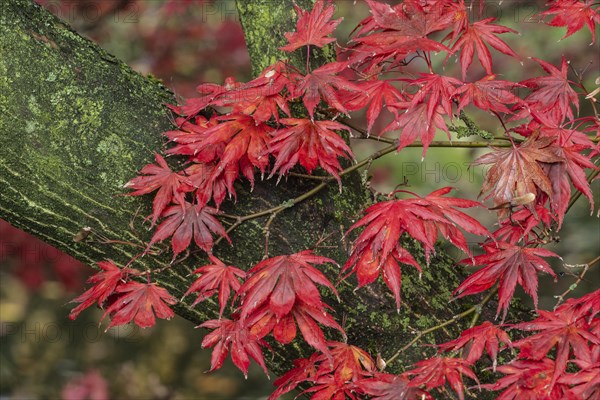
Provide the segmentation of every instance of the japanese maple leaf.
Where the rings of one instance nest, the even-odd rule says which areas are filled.
[[[240,309],[240,319],[249,319],[248,325],[260,338],[272,331],[276,340],[284,344],[292,341],[296,335],[296,323],[307,343],[323,352],[328,353],[324,335],[316,322],[337,329],[343,333],[342,329],[325,310],[326,306],[321,300],[320,294],[315,283],[329,288],[337,295],[335,288],[321,272],[311,265],[334,262],[327,258],[314,255],[311,251],[307,250],[287,256],[278,256],[264,260],[248,271],[249,276],[237,293],[243,298]]]
[[[132,321],[141,328],[152,327],[155,323],[155,316],[162,319],[169,319],[173,317],[174,313],[168,305],[173,305],[178,301],[169,294],[167,290],[152,283],[142,283],[131,281],[116,288],[115,293],[119,295],[111,305],[106,310],[102,317],[104,319],[106,315],[110,315],[111,321],[107,329],[111,327],[123,325]]]
[[[452,22],[452,15],[444,12],[443,7],[433,7],[427,10],[417,1],[407,1],[394,7],[374,1],[368,0],[373,22],[369,28],[362,31],[370,32],[366,36],[353,38],[352,42],[357,43],[370,50],[373,55],[389,53],[395,53],[403,56],[417,50],[428,51],[451,51],[445,45],[429,38],[428,35],[434,32],[442,30],[450,26]]]
[[[368,353],[358,347],[345,343],[332,341],[327,343],[331,351],[333,362],[334,377],[335,381],[339,382],[356,381],[361,378],[371,375],[376,369],[375,363]]]
[[[439,105],[446,115],[452,116],[452,101],[453,97],[457,91],[457,88],[461,86],[462,82],[457,79],[436,74],[427,74],[421,73],[421,78],[411,81],[410,85],[416,85],[421,87],[414,95],[411,100],[411,108],[407,112],[412,112],[412,108],[422,103],[427,103],[427,121],[432,121]]]
[[[514,95],[511,90],[522,85],[516,83],[495,79],[495,75],[489,75],[476,82],[472,83],[468,83],[456,90],[456,96],[462,95],[458,107],[458,112],[471,103],[482,110],[499,112],[504,113],[511,113],[511,111],[507,106],[508,104],[521,103],[521,99]]]
[[[362,89],[357,92],[351,92],[343,102],[348,111],[356,111],[368,105],[366,113],[367,119],[367,132],[370,133],[375,121],[379,116],[383,108],[384,102],[386,106],[404,100],[404,98],[398,89],[393,86],[389,80],[379,80],[375,79],[362,82],[357,85]]]
[[[90,277],[86,282],[95,284],[92,287],[71,302],[81,303],[70,312],[69,318],[73,320],[84,310],[95,303],[102,307],[107,299],[114,293],[117,287],[125,282],[128,276],[133,275],[139,275],[139,271],[129,268],[119,268],[114,262],[110,261],[100,261],[97,264],[101,271]]]
[[[238,319],[232,320],[224,318],[217,320],[210,320],[198,326],[214,330],[206,335],[203,340],[201,346],[203,348],[213,348],[211,359],[211,371],[218,369],[222,366],[227,354],[231,352],[231,358],[235,366],[243,372],[246,378],[250,362],[250,357],[255,360],[257,364],[261,366],[267,376],[269,376],[264,360],[261,347],[267,345],[248,330],[248,328]]]
[[[476,49],[478,59],[488,75],[493,75],[492,64],[492,58],[489,50],[488,45],[505,54],[519,59],[519,57],[507,44],[495,35],[511,32],[516,33],[516,31],[508,27],[492,24],[495,18],[487,18],[469,25],[454,44],[450,50],[454,53],[460,50],[460,59],[462,74],[462,79],[466,81],[466,73],[472,61]]]
[[[591,366],[583,369],[573,374],[565,374],[559,379],[558,383],[569,385],[573,385],[569,393],[573,398],[580,399],[595,399],[600,398],[600,363],[596,363],[595,366]]]
[[[493,164],[487,173],[480,194],[488,193],[485,199],[492,197],[495,206],[510,203],[513,198],[523,196],[529,193],[536,194],[538,189],[552,199],[552,183],[544,171],[542,163],[561,163],[565,159],[558,154],[556,146],[553,145],[554,138],[532,136],[520,145],[504,149],[496,149],[492,152],[484,155],[474,161],[473,165]]]
[[[140,172],[144,176],[139,176],[131,180],[124,185],[125,188],[137,189],[133,192],[127,194],[131,196],[137,196],[149,193],[158,189],[153,201],[153,211],[152,224],[153,226],[165,208],[174,200],[181,205],[184,201],[184,193],[192,189],[192,182],[186,177],[178,173],[172,171],[162,156],[155,154],[155,158],[158,165],[153,164],[149,164],[142,168]]]
[[[532,208],[524,207],[510,213],[509,216],[500,221],[500,228],[493,232],[493,236],[498,240],[503,240],[512,244],[515,244],[522,240],[527,243],[531,237],[537,238],[537,234],[533,229],[537,227],[544,227],[548,228],[556,219],[548,209],[541,205],[537,204]]]
[[[394,294],[398,309],[400,302],[400,289],[401,273],[397,262],[414,266],[420,270],[419,266],[411,255],[399,245],[400,235],[407,233],[422,244],[427,261],[434,248],[439,232],[453,244],[470,255],[465,238],[457,226],[468,232],[479,235],[488,235],[489,233],[481,224],[456,208],[468,208],[482,206],[478,202],[462,199],[444,197],[452,188],[446,187],[433,192],[427,196],[381,202],[369,207],[365,211],[365,216],[350,227],[349,231],[364,226],[366,227],[356,240],[349,258],[342,270],[357,274],[359,288],[374,281],[382,270],[384,281]]]
[[[291,311],[296,299],[300,299],[307,305],[318,308],[325,307],[315,283],[330,288],[337,296],[337,292],[325,275],[310,264],[336,263],[328,258],[314,255],[309,249],[295,254],[278,256],[263,260],[248,271],[249,276],[237,293],[244,298],[241,308],[241,318],[244,319],[264,303],[268,303],[269,308],[273,311],[277,319],[281,318]]]
[[[483,354],[484,349],[493,361],[494,370],[496,365],[499,343],[502,342],[512,347],[512,343],[507,333],[490,322],[486,321],[480,325],[468,329],[462,332],[459,338],[439,345],[439,348],[446,351],[455,351],[463,348],[467,357],[462,356],[468,361],[473,364],[480,359]]]
[[[299,119],[289,118],[280,121],[288,127],[277,130],[269,144],[271,153],[275,155],[276,159],[270,177],[279,172],[280,176],[288,173],[292,167],[299,163],[310,173],[319,165],[326,171],[340,181],[339,174],[342,169],[337,157],[352,159],[353,155],[351,150],[345,142],[334,130],[342,130],[350,132],[349,128],[342,124],[335,121],[312,121],[308,119]]]
[[[588,146],[580,145],[572,145],[570,146],[557,146],[556,154],[565,161],[561,163],[555,163],[547,166],[548,172],[548,177],[552,184],[552,192],[551,205],[552,209],[557,216],[558,223],[560,228],[571,197],[571,187],[570,182],[572,182],[574,187],[587,197],[593,211],[594,203],[592,192],[584,168],[596,169],[597,167],[591,162],[589,158],[580,153]]]
[[[196,279],[185,293],[184,297],[192,293],[198,293],[196,300],[191,304],[193,306],[207,299],[217,292],[220,306],[219,318],[221,318],[231,292],[237,293],[241,285],[239,279],[244,279],[246,275],[244,271],[232,266],[225,265],[221,260],[209,254],[209,258],[212,263],[201,267],[195,270],[193,274],[200,274],[200,277]]]
[[[564,400],[569,387],[563,384],[551,385],[551,381],[554,370],[554,361],[547,358],[540,360],[516,360],[506,365],[498,366],[497,371],[506,375],[492,384],[479,385],[483,388],[494,391],[505,389],[498,397],[499,400],[536,400],[540,399],[555,400]]]
[[[557,0],[549,3],[550,7],[547,11],[540,13],[540,15],[550,15],[554,16],[548,25],[559,27],[567,27],[567,31],[563,39],[570,36],[584,27],[584,25],[589,29],[592,35],[592,43],[594,43],[596,38],[596,28],[595,24],[600,24],[600,8],[594,9],[591,7],[598,4],[591,0],[582,1],[574,0]]]
[[[449,132],[442,115],[443,110],[441,106],[437,106],[430,119],[427,103],[421,103],[415,106],[410,105],[410,103],[396,103],[395,106],[399,109],[404,109],[400,116],[398,117],[382,131],[379,135],[389,131],[401,129],[397,152],[419,139],[423,146],[423,159],[427,151],[429,145],[433,140],[436,133],[436,129],[440,129],[446,132],[450,140]]]
[[[272,116],[277,122],[279,119],[279,110],[288,115],[290,115],[289,107],[285,98],[282,94],[283,89],[290,85],[286,64],[279,60],[278,62],[265,68],[259,77],[249,82],[240,85],[220,96],[218,102],[220,106],[232,107],[231,114],[239,114],[252,115],[257,125],[263,122],[269,121]]]
[[[311,12],[300,9],[295,3],[294,6],[298,19],[296,23],[296,32],[288,32],[284,34],[289,44],[280,48],[287,52],[291,52],[303,46],[314,45],[318,47],[322,47],[335,41],[336,38],[328,37],[335,29],[344,18],[331,20],[336,8],[328,1],[318,0],[315,3]]]
[[[498,293],[499,301],[497,314],[503,309],[505,317],[510,301],[513,296],[517,283],[523,287],[526,293],[533,298],[535,307],[537,310],[537,286],[538,282],[537,271],[548,273],[556,279],[556,275],[545,260],[541,257],[560,257],[551,251],[541,248],[532,248],[519,246],[504,242],[498,242],[483,246],[487,253],[474,257],[474,264],[486,266],[470,276],[454,291],[458,298],[485,291],[499,281]],[[471,259],[466,259],[461,263],[471,263]]]
[[[512,325],[512,327],[523,331],[538,331],[538,333],[526,337],[514,343],[514,346],[520,349],[519,358],[527,358],[541,360],[556,346],[555,368],[552,375],[551,386],[555,383],[561,374],[565,372],[572,349],[575,358],[589,363],[592,359],[589,343],[600,346],[600,338],[592,333],[590,325],[586,319],[580,317],[566,309],[559,308],[553,312],[538,310],[539,317],[531,321]]]
[[[211,232],[219,235],[231,242],[224,228],[215,216],[219,211],[211,207],[193,204],[186,201],[181,205],[170,206],[163,214],[164,219],[157,228],[148,246],[149,247],[156,243],[166,239],[172,236],[171,242],[173,251],[175,256],[187,248],[190,244],[193,235],[196,245],[208,253],[210,253],[213,245],[213,240]]]
[[[590,321],[600,312],[600,289],[578,298],[574,298],[568,299],[565,303],[561,305],[557,311],[573,315],[576,319],[581,317],[586,318]]]
[[[172,142],[177,144],[167,150],[167,154],[172,154],[193,156],[195,162],[200,162],[209,163],[218,159],[222,153],[223,145],[210,147],[202,146],[203,142],[206,138],[206,132],[218,123],[217,118],[213,117],[208,119],[203,116],[197,116],[193,120],[188,120],[181,117],[176,119],[177,130],[168,131],[163,133]]]
[[[573,119],[573,113],[571,105],[575,106],[576,110],[579,110],[579,102],[578,95],[571,86],[572,82],[568,80],[568,63],[563,55],[560,69],[551,64],[536,58],[532,58],[550,75],[540,77],[532,78],[519,83],[533,90],[524,100],[530,107],[542,114],[544,118],[559,124],[566,118]]]
[[[415,364],[415,368],[404,373],[408,376],[414,376],[409,385],[412,387],[418,387],[423,385],[428,389],[443,387],[447,380],[453,390],[457,393],[460,400],[464,400],[464,387],[462,377],[463,374],[479,383],[477,378],[470,368],[472,364],[468,361],[460,358],[442,357],[437,356],[421,361]]]
[[[418,388],[408,386],[410,382],[406,376],[376,372],[372,378],[363,379],[357,382],[356,386],[361,393],[369,396],[370,399],[377,400],[433,400],[430,394]]]
[[[268,400],[274,400],[279,399],[282,395],[295,389],[301,382],[312,380],[317,375],[319,370],[318,365],[325,358],[323,354],[319,352],[315,352],[308,358],[295,359],[293,362],[294,367],[273,382],[277,389],[269,396]]]
[[[343,77],[335,74],[341,73],[347,67],[347,63],[337,62],[331,62],[316,69],[304,76],[300,76],[293,90],[292,98],[302,97],[305,106],[311,119],[314,120],[314,111],[321,99],[330,106],[343,113],[348,115],[348,111],[342,103],[341,96],[338,92],[341,88],[348,91],[359,91],[360,87]]]
[[[254,185],[254,167],[256,167],[264,174],[265,169],[269,164],[269,156],[268,145],[273,128],[264,123],[258,123],[250,116],[243,114],[231,114],[216,118],[221,122],[204,132],[204,139],[195,146],[196,151],[201,153],[206,149],[210,149],[217,146],[222,148],[222,152],[207,184],[211,185],[211,181],[220,180],[230,194],[235,196],[234,182],[238,177],[240,172]],[[221,203],[224,197],[212,194],[218,207]],[[210,190],[210,187],[204,187],[203,190]]]

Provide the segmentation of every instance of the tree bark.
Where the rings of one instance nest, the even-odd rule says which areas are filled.
[[[73,30],[30,0],[13,0],[0,4],[0,217],[88,264],[109,258],[122,265],[139,252],[139,248],[125,245],[103,244],[99,237],[145,245],[151,235],[142,219],[151,211],[151,199],[126,197],[122,186],[166,146],[161,133],[172,128],[165,103],[176,103],[173,95],[160,83],[142,76]],[[327,301],[333,308],[332,312],[347,331],[349,342],[386,358],[412,339],[415,332],[438,324],[470,306],[465,300],[448,304],[452,291],[460,281],[462,272],[440,250],[420,279],[411,267],[403,272],[403,304],[400,314],[396,312],[392,297],[382,283],[353,292],[354,282],[340,285],[340,303],[329,295]],[[312,247],[324,236],[331,235],[316,251],[343,263],[347,256],[346,240],[341,237],[369,200],[357,173],[343,180],[343,192],[339,193],[335,183],[311,198],[285,210],[272,221],[269,242],[269,256],[299,251]],[[253,0],[238,3],[255,72],[279,58],[278,47],[285,44],[281,32],[294,29],[295,15],[290,11],[292,0],[269,1]],[[290,178],[277,186],[273,180],[258,182],[252,193],[246,181],[239,184],[237,201],[226,202],[225,211],[237,215],[244,215],[282,204],[316,186],[315,181]],[[224,241],[213,250],[219,257],[246,270],[263,258],[265,217],[247,222],[232,232],[233,248]],[[184,261],[164,270],[155,280],[179,299],[195,278],[187,275],[205,260],[192,254]],[[186,298],[175,307],[177,314],[197,324],[217,315],[218,306],[213,300],[190,308],[191,298]],[[275,346],[268,365],[277,373],[291,366],[291,359],[311,352],[303,345]],[[132,265],[141,270],[153,270],[168,267],[170,253],[157,256],[144,256]],[[423,342],[434,343],[454,338],[467,322],[450,325],[423,338]],[[396,372],[424,355],[418,343],[406,351],[390,368]],[[72,239],[83,227],[94,229],[89,241],[76,242]],[[330,267],[326,272],[333,282],[337,279],[339,267]],[[341,340],[340,335],[331,331],[331,340]]]

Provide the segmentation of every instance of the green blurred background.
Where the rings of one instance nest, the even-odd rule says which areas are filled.
[[[181,318],[158,322],[154,328],[145,331],[133,326],[105,331],[98,323],[102,311],[89,309],[75,321],[69,321],[70,300],[82,292],[83,282],[92,272],[91,268],[82,266],[0,221],[0,399],[246,399],[266,398],[272,389],[272,382],[253,364],[247,382],[228,360],[223,370],[208,374],[211,353],[200,348],[203,332]],[[249,60],[233,1],[177,0],[173,1],[98,0],[78,1],[38,0],[48,9],[140,72],[158,77],[181,98],[193,96],[195,86],[202,82],[221,82],[229,75],[243,81],[251,79]],[[518,30],[522,36],[508,34],[501,36],[523,58],[522,63],[493,51],[495,70],[501,79],[517,81],[542,73],[541,67],[527,57],[537,57],[558,65],[563,53],[576,70],[585,70],[585,85],[589,89],[599,74],[598,44],[589,47],[591,36],[587,30],[558,43],[566,30],[544,26],[535,15],[545,2],[485,2],[484,17],[497,17],[499,23]],[[406,178],[413,191],[423,194],[444,186],[455,186],[459,192],[456,197],[476,198],[485,172],[483,168],[467,169],[469,162],[487,150],[455,149],[430,149],[422,162],[421,149],[411,148],[374,162],[370,172],[379,191],[386,192]],[[600,227],[583,196],[566,218],[559,242],[547,247],[562,256],[566,264],[574,265],[588,262],[600,254]],[[572,275],[580,272],[579,267],[569,268],[557,261],[552,264],[560,276],[557,283],[544,276],[540,277],[540,308],[551,308],[555,303],[554,296],[561,293],[576,280]],[[345,18],[337,33],[342,44],[358,22],[368,14],[364,2],[336,1],[337,15]],[[489,132],[500,133],[496,118],[468,108],[467,113]],[[573,293],[576,297],[597,288],[600,284],[596,266]],[[361,140],[352,142],[357,159],[365,157],[380,146],[372,141]],[[471,214],[490,226],[494,223],[494,214],[486,210]],[[460,77],[453,58],[445,66],[445,72]],[[471,80],[480,79],[484,72],[475,68],[468,74]],[[593,184],[595,203],[599,204],[600,180]],[[580,115],[590,115],[589,105],[583,104]],[[363,126],[361,116],[353,116],[353,124]],[[422,65],[412,64],[412,73],[419,71]],[[441,72],[443,57],[435,60]],[[384,118],[374,129],[386,126]],[[527,305],[529,297],[522,296]]]

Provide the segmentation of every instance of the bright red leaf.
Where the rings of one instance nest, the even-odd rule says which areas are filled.
[[[548,120],[557,124],[561,124],[564,118],[572,119],[574,118],[571,106],[574,105],[577,111],[579,110],[579,102],[578,95],[571,86],[571,81],[568,80],[568,63],[563,55],[560,69],[551,64],[536,58],[532,58],[550,75],[541,77],[531,78],[519,83],[533,90],[524,100],[530,108],[542,114],[544,120]]]
[[[252,333],[248,329],[240,320],[231,320],[223,318],[218,320],[210,320],[198,326],[215,330],[205,336],[202,342],[202,348],[212,348],[211,367],[210,372],[218,369],[222,366],[227,354],[231,353],[231,358],[234,364],[243,372],[246,378],[250,362],[250,357],[255,360],[257,364],[261,366],[267,376],[269,375],[264,361],[261,346],[267,345]]]
[[[153,215],[152,222],[153,226],[163,211],[173,200],[182,205],[184,201],[184,193],[193,189],[191,181],[186,177],[178,173],[172,171],[162,156],[155,154],[155,158],[158,165],[150,164],[146,165],[140,172],[144,176],[139,176],[127,182],[123,187],[137,190],[127,195],[136,196],[150,193],[158,189],[153,202]]]
[[[196,204],[192,204],[187,201],[181,205],[170,206],[163,214],[164,219],[157,228],[149,244],[149,247],[172,236],[171,242],[173,251],[175,256],[183,251],[190,245],[192,237],[198,247],[210,254],[213,244],[213,238],[211,233],[218,234],[231,242],[224,228],[215,216],[219,211],[211,207]]]
[[[334,130],[350,131],[348,127],[335,121],[312,121],[308,119],[297,119],[289,118],[280,121],[288,127],[276,131],[270,143],[270,149],[276,158],[270,177],[278,172],[280,176],[288,173],[298,162],[310,173],[319,165],[339,181],[339,173],[342,169],[337,157],[352,159],[353,155],[351,150],[345,142]]]
[[[473,364],[480,359],[483,354],[484,349],[493,361],[494,369],[496,365],[498,351],[500,342],[512,347],[512,343],[507,333],[490,322],[486,321],[479,325],[465,330],[461,334],[459,338],[439,345],[439,348],[445,351],[456,351],[463,348],[466,355],[463,352],[463,357],[469,362]]]
[[[338,74],[347,68],[347,64],[340,62],[334,62],[323,65],[304,76],[298,76],[298,80],[292,94],[292,98],[297,98],[301,97],[311,119],[314,120],[314,112],[321,99],[330,106],[343,113],[348,115],[348,111],[342,103],[342,96],[339,92],[341,88],[346,91],[360,91],[360,87]]]
[[[283,51],[291,52],[303,46],[314,45],[318,47],[322,47],[335,41],[336,38],[328,37],[335,29],[344,18],[331,20],[336,8],[327,0],[317,0],[314,5],[313,10],[310,12],[300,9],[295,3],[294,6],[298,19],[296,23],[296,32],[288,33],[284,34],[289,44],[280,48]]]
[[[350,273],[356,273],[360,287],[373,282],[382,270],[384,281],[394,294],[398,309],[400,302],[400,292],[401,272],[397,262],[414,266],[420,270],[419,266],[411,255],[399,245],[401,234],[407,233],[422,244],[427,261],[434,250],[439,233],[460,249],[470,254],[466,240],[457,226],[470,233],[481,235],[489,235],[488,230],[473,218],[455,208],[468,208],[482,206],[478,202],[462,199],[443,197],[453,188],[447,187],[433,192],[429,196],[381,202],[369,207],[365,211],[366,215],[352,226],[349,231],[365,225],[365,228],[355,241],[352,252],[342,271],[350,270]]]
[[[590,364],[593,358],[589,344],[600,345],[600,338],[591,332],[591,327],[586,319],[562,307],[552,312],[538,310],[539,317],[532,321],[515,324],[511,327],[524,331],[538,331],[538,333],[526,337],[514,343],[514,346],[520,349],[519,358],[528,358],[541,361],[556,346],[555,368],[552,377],[551,384],[556,383],[557,379],[565,372],[572,349],[575,359],[580,360],[586,364]]]
[[[155,323],[155,316],[162,319],[169,319],[173,317],[174,313],[168,305],[172,305],[178,302],[167,290],[151,283],[142,283],[131,281],[116,288],[115,292],[118,296],[106,310],[102,317],[103,320],[106,315],[110,315],[111,322],[107,329],[114,326],[118,326],[126,324],[132,321],[141,328],[152,327]]]
[[[140,275],[139,271],[129,268],[120,268],[111,260],[98,262],[97,264],[101,271],[90,277],[86,282],[95,284],[92,287],[71,302],[82,303],[70,311],[69,318],[73,320],[84,310],[95,303],[101,308],[107,299],[114,293],[117,287],[125,282],[130,275]]]
[[[468,104],[472,104],[481,109],[487,111],[493,111],[503,113],[511,113],[507,106],[509,104],[521,103],[521,99],[514,95],[512,91],[521,85],[516,83],[495,79],[496,75],[489,75],[476,82],[472,83],[468,83],[456,90],[456,95],[462,95],[458,107],[458,113]]]
[[[362,379],[356,383],[356,386],[361,393],[368,395],[370,399],[377,400],[433,400],[430,394],[420,389],[409,386],[410,380],[404,376],[385,373],[375,373],[373,378]]]
[[[484,246],[486,253],[475,257],[474,264],[486,266],[470,276],[454,291],[458,298],[468,295],[480,293],[490,288],[499,281],[498,295],[499,299],[497,314],[503,309],[505,317],[509,304],[513,296],[517,283],[523,287],[526,293],[533,298],[535,307],[537,310],[537,286],[538,282],[537,271],[548,273],[556,279],[556,275],[545,260],[540,257],[560,257],[551,251],[541,248],[528,248],[504,242],[489,243]],[[471,263],[472,259],[465,259],[462,263]]]
[[[246,275],[244,271],[232,266],[228,266],[216,257],[209,255],[210,260],[212,264],[206,265],[197,269],[192,273],[200,275],[189,288],[183,296],[186,296],[192,293],[198,293],[196,300],[191,304],[193,306],[207,299],[218,292],[218,296],[220,308],[219,317],[221,317],[230,296],[231,291],[237,293],[241,285],[239,279],[244,279]]]
[[[563,39],[570,36],[584,27],[584,25],[589,29],[592,35],[592,43],[594,43],[596,38],[596,28],[595,24],[600,24],[600,8],[597,7],[598,3],[593,0],[580,1],[576,0],[557,0],[549,3],[550,7],[547,11],[540,13],[540,15],[552,15],[553,19],[547,24],[557,27],[567,27],[567,31]],[[591,8],[595,5],[596,9]]]
[[[477,51],[478,59],[488,75],[493,75],[492,64],[492,58],[489,50],[488,45],[505,54],[519,59],[518,55],[503,41],[496,35],[510,32],[517,33],[515,30],[503,26],[492,24],[495,18],[487,18],[469,25],[465,31],[460,35],[458,39],[451,48],[452,52],[460,51],[460,60],[462,72],[462,79],[466,81],[466,72],[472,62],[475,51]]]
[[[409,385],[412,387],[418,387],[424,385],[428,390],[444,386],[447,381],[452,389],[457,393],[460,400],[464,400],[464,387],[462,374],[474,380],[479,384],[477,377],[470,369],[471,363],[461,358],[441,357],[433,357],[414,364],[416,368],[406,371],[405,375],[413,377]]]
[[[554,363],[552,359],[545,358],[539,361],[529,360],[517,360],[513,361],[509,364],[498,367],[497,371],[506,375],[494,383],[480,386],[488,390],[497,391],[505,389],[497,398],[499,400],[563,400],[570,399],[566,397],[568,386],[563,384],[555,385],[551,385],[552,376],[554,369]]]

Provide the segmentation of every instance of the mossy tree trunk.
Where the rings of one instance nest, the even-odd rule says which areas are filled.
[[[30,0],[11,0],[0,4],[0,217],[90,265],[105,259],[111,259],[122,265],[140,251],[137,247],[102,244],[99,236],[144,245],[151,235],[141,220],[151,211],[151,199],[124,197],[122,186],[166,144],[160,133],[172,127],[165,103],[175,103],[173,95],[163,85],[140,75],[90,41],[80,36],[63,23]],[[385,358],[412,339],[414,332],[438,324],[470,305],[465,302],[448,303],[451,292],[460,281],[460,270],[440,251],[420,279],[410,270],[405,273],[403,281],[403,308],[397,313],[391,296],[379,285],[353,292],[353,284],[340,285],[341,302],[328,298],[334,314],[347,330],[349,341]],[[290,253],[313,247],[323,235],[330,235],[318,252],[344,263],[347,252],[342,235],[368,200],[357,174],[346,177],[341,195],[335,183],[308,200],[286,210],[277,216],[271,227],[269,255]],[[294,15],[291,9],[292,0],[269,1],[253,0],[238,3],[255,72],[281,55],[276,48],[283,44],[282,32],[294,29]],[[226,204],[227,213],[243,215],[281,204],[313,187],[315,182],[290,179],[277,185],[271,180],[258,183],[251,194],[246,183],[239,184],[237,202]],[[223,242],[213,251],[225,260],[246,269],[263,258],[265,218],[248,221],[232,233],[233,247]],[[179,299],[194,278],[187,275],[204,261],[192,255],[184,261],[164,271],[156,280]],[[195,308],[189,307],[191,298],[176,305],[176,313],[196,324],[215,317],[218,307],[213,303],[206,302]],[[270,366],[276,373],[289,367],[293,358],[308,353],[303,346],[275,347]],[[135,262],[135,268],[154,270],[168,266],[170,254],[146,256]],[[452,339],[464,326],[455,324],[424,338],[427,343]],[[408,351],[391,368],[397,371],[423,355],[418,345]],[[94,230],[89,241],[77,242],[72,239],[81,229],[89,226]],[[339,271],[336,267],[326,272],[334,280]],[[333,332],[332,339],[342,339]]]

